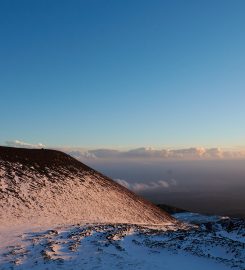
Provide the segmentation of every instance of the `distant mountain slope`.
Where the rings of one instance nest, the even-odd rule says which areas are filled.
[[[19,224],[50,224],[82,222],[128,223],[145,224],[157,224],[176,223],[175,219],[162,210],[123,187],[107,177],[83,164],[70,156],[58,151],[53,150],[35,149],[27,149],[4,147],[0,147],[0,226]]]
[[[172,214],[179,213],[187,212],[187,211],[181,208],[179,208],[177,207],[164,204],[157,204],[157,206],[168,213],[172,215]]]

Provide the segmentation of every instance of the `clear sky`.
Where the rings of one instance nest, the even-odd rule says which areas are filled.
[[[93,0],[81,1],[44,0],[40,1],[26,0],[0,0],[0,143],[15,139],[22,140],[32,143],[41,142],[47,145],[63,145],[93,147],[123,147],[154,146],[222,146],[227,147],[244,145],[245,129],[245,1],[233,0],[192,0],[145,1],[128,0],[119,1]]]

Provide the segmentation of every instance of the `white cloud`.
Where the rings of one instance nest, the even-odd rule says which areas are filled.
[[[7,146],[13,147],[28,148],[44,148],[45,146],[44,144],[40,143],[36,144],[32,144],[25,142],[17,140],[12,140],[14,141],[7,141],[5,142]]]
[[[92,154],[98,158],[112,158],[120,156],[122,152],[118,151],[119,150],[109,149],[96,149],[94,150],[89,150],[88,152]]]
[[[235,151],[223,150],[219,148],[211,148],[195,147],[190,148],[176,149],[162,149],[158,150],[151,148],[139,148],[126,151],[121,151],[113,149],[96,149],[84,151],[80,151],[79,155],[79,150],[74,154],[72,151],[66,150],[67,153],[81,160],[88,158],[99,159],[111,159],[115,160],[126,159],[147,159],[170,160],[190,160],[213,159],[224,159],[245,158],[245,151]]]
[[[172,186],[176,186],[177,184],[176,180],[175,179],[171,179],[170,181],[161,180],[157,181],[145,182],[147,183],[139,182],[129,183],[128,181],[120,179],[115,179],[116,182],[121,185],[135,192],[150,191],[148,190],[164,189],[169,188]]]
[[[66,152],[73,157],[79,160],[93,159],[97,159],[96,155],[88,151],[78,151],[80,150],[68,151],[64,150],[64,152]]]
[[[121,185],[129,189],[130,189],[130,185],[126,180],[120,179],[115,179],[116,182]]]

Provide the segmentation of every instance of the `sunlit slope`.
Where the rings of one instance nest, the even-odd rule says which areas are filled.
[[[162,210],[123,187],[119,185],[109,178],[83,164],[70,156],[58,151],[39,149],[27,149],[4,147],[0,147],[0,226],[9,225],[33,223],[42,225],[47,224],[63,223],[68,224],[76,222],[125,223],[158,224],[175,223],[175,220]]]

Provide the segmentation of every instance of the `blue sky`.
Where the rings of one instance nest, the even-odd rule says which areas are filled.
[[[166,1],[105,1],[101,0],[77,1],[35,1],[1,0],[0,5],[0,106],[1,123],[0,143],[15,139],[22,140],[32,143],[41,142],[49,146],[126,147],[153,146],[157,147],[220,146],[227,147],[244,146],[245,130],[245,15],[245,1],[206,0]]]

